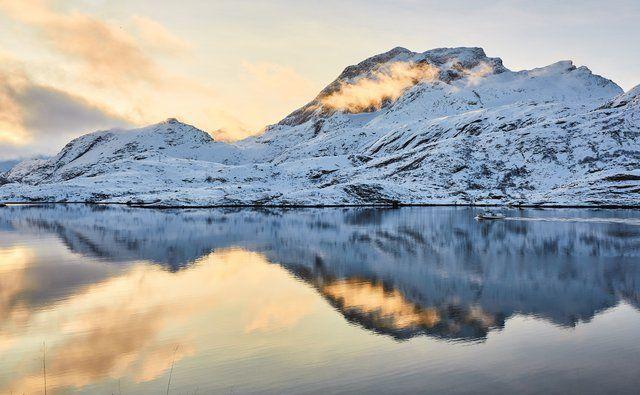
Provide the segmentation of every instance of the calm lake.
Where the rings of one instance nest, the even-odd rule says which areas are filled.
[[[639,393],[640,381],[640,211],[551,209],[505,210],[506,220],[477,222],[474,217],[480,209],[445,207],[295,209],[237,209],[157,210],[111,206],[45,205],[0,207],[0,394],[37,394],[48,394],[85,393],[113,394],[308,393],[579,393]]]

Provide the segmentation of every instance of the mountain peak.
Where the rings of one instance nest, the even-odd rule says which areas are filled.
[[[406,48],[399,46],[397,46],[385,52],[374,56],[368,59],[371,59],[377,57],[390,57],[397,56],[403,54],[414,54],[414,52]]]
[[[440,81],[446,83],[471,75],[475,77],[502,73],[510,70],[504,67],[500,58],[488,58],[483,49],[478,47],[438,48],[418,53],[399,46],[388,51],[368,58],[357,64],[346,67],[336,79],[322,90],[314,100],[292,113],[279,123],[285,125],[297,125],[305,122],[315,115],[333,113],[344,107],[341,99],[334,103],[328,103],[329,99],[334,98],[345,88],[355,87],[360,92],[352,92],[356,96],[363,96],[358,88],[360,83],[370,91],[377,91],[382,96],[374,98],[374,104],[368,107],[366,103],[359,103],[352,109],[346,112],[359,112],[379,109],[382,105],[395,101],[404,91],[420,82],[428,81],[433,82]]]
[[[433,115],[447,116],[451,108],[473,110],[487,105],[508,104],[524,100],[562,101],[571,106],[596,100],[609,100],[623,91],[610,80],[594,74],[586,66],[576,67],[571,60],[563,60],[544,67],[514,72],[506,68],[500,58],[488,57],[481,47],[438,48],[419,53],[400,47],[396,47],[386,52],[370,57],[355,65],[349,66],[330,84],[323,89],[314,100],[287,116],[278,124],[293,126],[302,124],[312,119],[324,119],[336,113],[354,113],[372,112],[388,108],[398,101],[413,102],[420,96],[425,95],[424,110]],[[411,96],[403,101],[406,95]]]
[[[461,61],[468,61],[479,60],[487,57],[483,48],[477,47],[442,47],[444,48],[439,48],[428,50],[420,54],[423,58],[429,59],[435,62],[439,62],[443,63],[450,60],[455,59]]]
[[[488,58],[482,48],[478,47],[458,47],[448,48],[448,47],[432,49],[421,53],[415,52],[402,47],[396,47],[388,51],[368,58],[357,64],[346,67],[335,81],[344,81],[367,74],[379,68],[383,65],[396,62],[414,62],[412,63],[425,62],[440,66],[444,65],[448,63],[455,64],[459,64],[466,68],[474,67],[481,62],[486,62],[495,66],[497,72],[507,71],[502,64],[502,60],[498,58]]]
[[[179,129],[188,128],[195,129],[199,131],[201,131],[201,130],[194,126],[190,124],[183,122],[178,119],[174,117],[170,117],[165,120],[156,124],[155,125],[155,126],[160,127],[166,127],[171,130],[176,130],[176,126]]]

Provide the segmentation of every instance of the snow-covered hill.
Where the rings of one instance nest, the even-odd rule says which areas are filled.
[[[72,141],[54,158],[21,163],[0,179],[0,201],[78,201],[127,202],[166,205],[327,205],[384,203],[447,204],[635,205],[640,199],[640,87],[625,93],[614,83],[566,60],[541,68],[517,72],[506,69],[500,59],[487,57],[481,48],[436,49],[422,53],[396,48],[347,68],[313,100],[278,123],[267,128],[263,135],[232,143],[214,142],[207,133],[173,119],[141,129],[94,132]]]

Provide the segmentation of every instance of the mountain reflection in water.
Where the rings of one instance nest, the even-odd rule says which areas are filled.
[[[144,387],[166,375],[172,364],[190,364],[190,380],[198,382],[198,367],[226,369],[259,363],[256,350],[277,349],[282,353],[259,357],[294,362],[321,358],[332,350],[322,348],[328,333],[343,330],[339,322],[351,322],[357,331],[341,335],[346,345],[364,331],[376,333],[395,342],[420,336],[462,342],[482,343],[512,317],[528,315],[567,329],[591,320],[599,313],[622,303],[637,309],[640,302],[640,215],[632,211],[584,210],[512,210],[509,221],[476,222],[473,208],[447,208],[258,210],[151,210],[109,206],[47,205],[43,206],[11,206],[0,209],[0,351],[5,356],[0,365],[0,392],[32,393],[42,391],[42,342],[46,341],[49,390],[64,392],[74,389],[112,391],[115,380],[128,379],[128,393],[154,391],[159,387]],[[229,373],[215,384],[203,383],[205,388],[223,390],[234,374]],[[253,389],[284,390],[274,383],[267,389],[257,376]],[[304,356],[296,343],[316,339]],[[520,221],[517,217],[547,219],[543,221]],[[215,349],[216,361],[205,362]]]

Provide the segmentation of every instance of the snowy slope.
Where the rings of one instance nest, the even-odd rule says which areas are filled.
[[[566,60],[541,68],[516,72],[506,69],[500,59],[487,57],[481,48],[436,49],[422,53],[396,48],[347,68],[313,100],[261,134],[232,144],[213,141],[205,132],[173,120],[139,129],[95,132],[72,141],[53,159],[19,164],[0,181],[0,201],[90,201],[182,205],[289,204],[308,205],[389,203],[454,204],[636,205],[640,197],[640,87],[625,93],[614,83]]]

